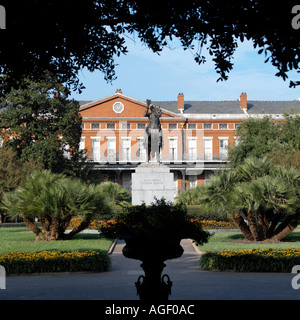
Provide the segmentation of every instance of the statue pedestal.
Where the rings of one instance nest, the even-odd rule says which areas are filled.
[[[135,169],[135,173],[132,174],[132,205],[140,205],[143,201],[146,205],[150,205],[153,202],[155,202],[155,197],[160,200],[163,196],[166,201],[174,203],[174,175],[167,166],[157,162],[144,163],[140,165]]]

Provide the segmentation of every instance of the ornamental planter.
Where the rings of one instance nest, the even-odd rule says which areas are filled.
[[[162,271],[166,265],[163,261],[170,259],[179,258],[183,253],[183,249],[180,244],[180,239],[169,241],[166,240],[158,241],[154,239],[139,237],[126,236],[124,239],[126,243],[125,247],[123,249],[123,255],[128,258],[140,260],[143,262],[141,266],[145,273],[145,276],[140,276],[135,284],[137,289],[137,293],[139,296],[141,301],[149,302],[150,301],[166,301],[171,293],[172,283],[168,275],[162,275]]]
[[[128,258],[142,261],[141,267],[144,269],[145,275],[140,276],[135,284],[140,300],[147,302],[158,301],[166,301],[171,293],[172,282],[170,280],[168,275],[162,275],[166,260],[181,257],[184,251],[180,244],[181,239],[192,239],[198,244],[202,244],[208,241],[209,233],[202,230],[201,224],[188,216],[186,206],[166,203],[163,197],[161,200],[156,199],[156,202],[149,206],[144,204],[137,206],[131,206],[125,207],[123,212],[119,213],[116,220],[107,234],[112,234],[120,240],[125,240],[126,244],[123,249],[123,255]]]

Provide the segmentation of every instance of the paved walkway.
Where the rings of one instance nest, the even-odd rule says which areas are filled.
[[[233,299],[246,300],[255,300],[282,299],[287,300],[300,299],[300,290],[294,290],[291,285],[291,281],[294,275],[279,273],[245,273],[223,272],[207,272],[199,270],[199,255],[189,240],[182,240],[182,245],[185,253],[180,258],[166,261],[166,266],[163,272],[169,275],[173,282],[171,300],[229,300]],[[10,276],[6,278],[6,290],[0,290],[0,300],[74,300],[138,300],[134,283],[143,272],[140,267],[141,261],[124,258],[122,254],[123,242],[118,242],[115,247],[111,256],[112,264],[110,271],[103,273],[65,273],[44,275]]]

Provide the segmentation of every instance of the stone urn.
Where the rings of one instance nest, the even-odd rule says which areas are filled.
[[[145,273],[145,276],[141,275],[135,284],[137,289],[137,293],[139,296],[141,301],[149,302],[158,301],[167,301],[171,292],[172,283],[168,275],[162,275],[162,271],[166,265],[163,261],[180,257],[183,253],[184,250],[180,244],[180,239],[167,240],[165,239],[160,241],[153,239],[127,235],[129,236],[124,237],[126,244],[123,249],[123,255],[128,258],[133,259],[141,260],[142,262],[141,266]]]

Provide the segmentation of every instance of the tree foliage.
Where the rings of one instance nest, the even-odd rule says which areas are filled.
[[[110,202],[112,206],[119,206],[123,207],[128,205],[131,204],[131,196],[130,192],[123,187],[117,183],[111,182],[112,181],[108,181],[102,183],[98,185],[98,191],[105,196],[106,199]]]
[[[45,71],[42,79],[36,81],[32,81],[28,78],[23,79],[22,88],[12,89],[1,100],[2,109],[0,123],[1,136],[4,146],[8,146],[14,149],[23,163],[31,159],[39,159],[43,164],[45,168],[57,173],[61,172],[72,175],[81,173],[81,165],[84,159],[79,149],[79,145],[81,134],[81,117],[79,113],[79,103],[73,100],[68,100],[69,91],[65,87],[58,83],[56,77]]]
[[[236,134],[238,144],[230,148],[229,149],[229,166],[235,168],[247,158],[251,156],[260,158],[265,156],[274,164],[278,164],[299,169],[300,167],[298,159],[299,159],[300,145],[300,115],[295,113],[284,116],[286,118],[282,121],[275,120],[267,116],[262,119],[249,118],[238,127]]]
[[[103,194],[101,194],[95,185],[88,185],[77,179],[67,177],[61,174],[54,174],[49,171],[36,171],[26,178],[21,186],[12,192],[5,193],[2,200],[1,207],[4,210],[11,216],[21,216],[29,229],[36,234],[38,240],[60,240],[69,239],[79,232],[88,227],[91,220],[96,214],[106,214],[110,213],[111,207]],[[71,219],[76,216],[84,217],[82,222],[69,233],[65,233]],[[36,224],[35,217],[42,223],[42,231]]]
[[[194,190],[195,195],[192,203],[201,205],[201,210],[213,213],[225,213],[231,215],[247,240],[254,241],[272,240],[277,241],[282,239],[292,231],[300,222],[300,172],[292,168],[272,165],[265,157],[261,159],[250,157],[241,164],[232,170],[221,170],[216,176],[212,176],[210,182]],[[183,193],[181,202],[188,204]]]
[[[291,11],[296,2],[289,0],[276,6],[272,1],[260,0],[246,0],[234,1],[188,0],[179,2],[160,0],[147,1],[127,0],[86,0],[79,3],[69,0],[55,0],[41,1],[31,0],[13,1],[3,0],[1,3],[9,14],[7,18],[7,29],[1,33],[0,68],[2,75],[2,93],[12,86],[18,86],[20,81],[26,74],[38,79],[43,69],[59,75],[61,83],[65,82],[77,89],[83,88],[77,77],[80,69],[86,68],[90,71],[101,70],[108,81],[115,79],[115,57],[127,52],[125,37],[135,33],[140,40],[154,52],[159,53],[173,37],[178,38],[184,49],[194,49],[194,60],[199,64],[205,63],[207,54],[212,56],[220,80],[226,80],[233,67],[233,55],[238,45],[238,41],[252,40],[259,54],[265,54],[265,61],[270,62],[277,70],[276,75],[286,80],[290,70],[299,70],[300,55],[298,42],[299,32],[291,27],[292,16]],[[299,85],[299,81],[291,81],[290,86]]]
[[[42,163],[35,160],[26,161],[25,163],[22,163],[18,157],[16,152],[12,148],[0,148],[0,199],[2,199],[3,194],[7,192],[15,190],[21,183],[24,178],[30,174],[35,170],[42,170],[43,168]],[[0,211],[0,223],[5,222],[6,214],[2,211]]]

